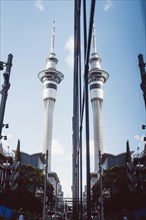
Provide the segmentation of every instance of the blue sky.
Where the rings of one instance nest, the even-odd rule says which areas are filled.
[[[74,1],[70,0],[66,0],[50,1],[52,0],[39,1],[31,0],[27,1],[1,0],[0,3],[1,16],[0,33],[0,60],[6,61],[9,53],[13,53],[13,65],[10,80],[11,86],[8,93],[4,122],[9,124],[9,129],[3,129],[3,134],[8,135],[8,141],[3,141],[3,145],[6,150],[8,145],[11,150],[16,149],[18,139],[20,139],[21,145],[21,150],[28,153],[42,152],[44,107],[43,109],[43,86],[38,78],[38,73],[45,68],[45,60],[50,51],[50,40],[52,24],[54,17],[56,22],[55,51],[59,61],[57,67],[64,75],[64,79],[58,86],[58,92],[54,112],[52,158],[52,171],[57,172],[64,190],[66,196],[70,196],[71,192],[72,162],[72,121],[73,109],[72,105],[73,101],[73,78],[72,59],[73,55]],[[126,145],[126,141],[129,140],[131,149],[137,154],[137,146],[142,152],[143,148],[142,138],[145,132],[141,129],[142,124],[145,124],[145,114],[144,103],[140,84],[141,80],[138,65],[138,54],[142,53],[146,62],[146,28],[144,8],[145,2],[138,0],[96,0],[95,22],[97,46],[97,50],[102,60],[101,67],[108,72],[110,76],[104,87],[103,120],[103,133],[104,151],[110,153],[117,154],[125,151]],[[93,134],[92,111],[90,104],[91,171],[93,171]],[[1,86],[3,82],[2,70],[1,75]],[[89,15],[89,5],[90,1],[87,3],[88,13]],[[85,166],[83,171],[85,176]],[[81,46],[83,49],[83,41]]]

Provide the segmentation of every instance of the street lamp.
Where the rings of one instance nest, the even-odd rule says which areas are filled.
[[[140,54],[138,55],[139,65],[141,77],[141,84],[140,85],[143,92],[143,94],[145,105],[145,109],[146,107],[146,63],[144,63],[143,56],[144,55]],[[142,129],[146,129],[146,125],[142,125]],[[146,141],[146,137],[144,137],[144,141]]]
[[[99,168],[100,182],[100,212],[101,220],[104,220],[104,214],[103,199],[103,189],[102,174],[101,159],[101,153],[99,149]]]
[[[0,70],[3,70],[6,65],[6,62],[0,61]]]
[[[44,182],[44,192],[43,203],[43,207],[42,220],[45,220],[46,218],[46,187],[47,181],[48,167],[48,150],[46,150],[46,162],[45,167]]]
[[[5,135],[1,135],[0,138],[0,139],[4,138],[2,139],[7,140],[7,136]]]
[[[138,55],[139,65],[141,77],[141,85],[140,85],[143,92],[143,93],[145,104],[146,107],[146,73],[145,66],[146,68],[146,63],[144,63],[143,56],[144,55],[140,54]]]
[[[146,129],[146,125],[142,125],[142,129],[145,130]],[[143,141],[146,141],[146,135],[143,139]]]
[[[8,125],[5,125],[3,123],[5,110],[6,102],[8,94],[8,91],[10,87],[10,83],[9,82],[11,69],[12,65],[12,60],[13,56],[14,55],[10,54],[8,56],[7,62],[0,61],[0,70],[3,70],[5,66],[6,68],[6,69],[4,73],[3,72],[4,82],[2,86],[2,90],[0,91],[2,96],[1,98],[0,109],[0,140],[3,136],[2,135],[2,128],[5,126],[7,129],[8,127]]]

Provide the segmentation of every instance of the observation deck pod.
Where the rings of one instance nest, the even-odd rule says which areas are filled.
[[[106,71],[98,69],[99,68],[94,68],[90,70],[88,74],[88,83],[92,82],[93,81],[103,81],[101,82],[105,83],[109,77],[109,75]]]
[[[41,82],[43,82],[47,80],[56,82],[58,84],[64,79],[64,75],[59,71],[53,68],[49,68],[44,70],[43,69],[40,73],[39,71],[38,78],[39,78]]]

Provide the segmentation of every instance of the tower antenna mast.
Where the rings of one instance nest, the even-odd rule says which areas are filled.
[[[96,48],[96,39],[95,26],[93,22],[93,52],[96,53],[97,53]]]
[[[55,39],[55,18],[53,21],[52,31],[51,40],[51,49],[50,53],[54,53]]]

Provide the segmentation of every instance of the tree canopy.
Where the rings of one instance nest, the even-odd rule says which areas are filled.
[[[43,194],[40,198],[36,197],[36,188],[42,188],[43,190],[44,182],[44,175],[42,170],[29,165],[30,166],[22,165],[20,167],[18,186],[18,187],[15,192],[9,190],[2,193],[1,192],[0,203],[10,208],[16,209],[20,209],[21,208],[26,211],[32,212],[34,211],[39,213],[42,211],[43,201]],[[48,201],[49,203],[53,203],[53,188],[52,184],[48,181],[47,180],[46,194],[48,197]]]
[[[18,138],[17,147],[15,153],[15,161],[20,161],[21,163],[21,159],[20,148],[20,140]]]

